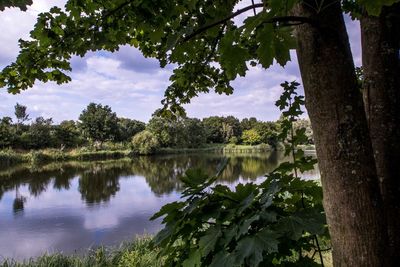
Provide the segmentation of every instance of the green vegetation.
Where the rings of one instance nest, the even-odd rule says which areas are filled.
[[[275,122],[265,122],[253,118],[240,120],[232,116],[224,117],[212,116],[202,120],[188,117],[170,118],[158,116],[156,111],[147,124],[136,120],[125,118],[118,118],[110,107],[99,104],[90,103],[80,116],[79,121],[67,120],[63,121],[59,124],[54,124],[51,118],[46,119],[42,117],[35,118],[30,124],[23,124],[29,120],[28,107],[18,104],[14,107],[17,121],[14,125],[10,117],[3,117],[0,121],[0,147],[6,150],[0,153],[5,160],[9,154],[7,162],[29,162],[29,156],[20,156],[30,150],[34,150],[48,160],[77,159],[81,156],[90,159],[90,155],[111,154],[110,150],[131,150],[137,154],[143,154],[164,153],[178,151],[184,151],[188,152],[192,150],[232,152],[255,151],[263,151],[267,149],[276,149],[280,147],[277,137],[280,131],[279,120]],[[304,145],[313,144],[311,125],[308,120],[300,120],[295,124],[307,128],[308,138],[302,141]],[[21,151],[21,153],[7,151],[8,148]],[[86,149],[89,153],[85,154]]]
[[[79,160],[85,161],[92,160],[119,159],[120,158],[128,157],[132,154],[130,150],[105,150],[95,151],[84,148],[79,149],[75,149],[68,151],[62,151],[55,149],[34,150],[27,152],[18,152],[11,150],[0,150],[0,159],[1,165],[9,165],[19,163],[28,163],[35,164],[56,161]]]
[[[284,115],[281,121],[281,133],[278,137],[283,141],[288,141],[285,146],[285,154],[291,157],[291,161],[282,163],[274,170],[266,175],[267,179],[260,184],[253,183],[239,184],[234,189],[216,182],[226,166],[227,162],[222,165],[215,176],[210,176],[199,169],[189,170],[181,180],[183,185],[182,201],[170,203],[164,206],[152,219],[163,218],[164,228],[156,235],[155,242],[161,249],[161,255],[165,257],[166,262],[165,266],[268,266],[324,266],[322,250],[326,250],[320,244],[329,244],[329,235],[322,203],[322,188],[316,181],[300,179],[299,174],[314,169],[315,159],[306,155],[296,146],[306,139],[305,128],[300,128],[294,133],[294,123],[303,112],[300,108],[304,101],[302,96],[297,96],[295,90],[299,83],[283,83],[284,93],[277,103]]]
[[[101,104],[90,103],[85,110],[84,109],[79,117],[79,121],[81,122],[80,127],[84,136],[89,140],[93,142],[99,142],[101,147],[104,142],[110,140],[115,140],[118,133],[118,119],[116,113],[112,112],[111,108],[107,105],[103,107]]]
[[[159,148],[159,143],[157,139],[151,132],[144,130],[133,137],[132,142],[133,151],[138,154],[146,155],[150,154],[154,154]]]
[[[163,259],[157,256],[159,250],[158,248],[150,247],[151,237],[147,236],[143,237],[140,237],[129,243],[123,243],[118,247],[101,247],[90,251],[86,254],[82,256],[78,255],[67,256],[62,254],[43,255],[36,259],[32,259],[21,262],[18,262],[11,259],[7,259],[2,263],[0,263],[0,267],[72,267],[91,267],[95,266],[100,267],[159,267],[163,266]]]

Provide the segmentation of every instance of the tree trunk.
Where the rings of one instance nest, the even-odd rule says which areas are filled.
[[[385,247],[386,239],[385,220],[382,220],[382,203],[377,175],[361,93],[358,87],[349,42],[339,0],[319,1],[310,0],[298,5],[294,10],[295,15],[309,17],[316,22],[312,24],[304,24],[296,28],[296,35],[298,42],[297,52],[306,98],[306,105],[312,124],[319,163],[324,196],[324,204],[332,241],[334,266],[366,267],[385,266],[383,254]],[[322,8],[314,7],[316,2],[325,3]]]
[[[398,221],[400,217],[400,60],[399,56],[400,42],[400,3],[390,7],[384,8],[380,17],[372,17],[364,14],[361,20],[363,60],[364,79],[363,88],[364,101],[369,125],[369,129],[374,152],[375,160],[387,219],[389,240],[387,245],[389,249],[388,257],[395,263],[400,263],[400,225]]]

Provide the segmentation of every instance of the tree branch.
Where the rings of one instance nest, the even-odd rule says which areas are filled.
[[[256,8],[260,8],[264,7],[264,4],[263,3],[259,3],[257,4],[251,5],[238,10],[230,15],[222,19],[210,24],[200,28],[196,30],[183,39],[185,40],[183,41],[187,41],[197,35],[211,28],[227,21],[249,10]]]
[[[240,9],[228,16],[222,19],[208,25],[202,27],[196,30],[187,36],[183,39],[183,42],[187,41],[211,28],[223,23],[243,13],[252,9],[264,7],[264,3],[259,3],[257,4],[251,5],[244,8]],[[316,24],[314,20],[311,19],[306,17],[294,16],[284,16],[280,17],[274,17],[269,20],[267,20],[263,23],[281,23],[279,22],[285,23],[285,25],[293,26],[302,24],[307,23],[314,25]],[[289,23],[291,22],[296,22],[294,23]]]

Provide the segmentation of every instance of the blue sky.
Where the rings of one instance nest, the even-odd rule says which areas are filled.
[[[124,46],[117,52],[113,53],[103,52],[89,53],[84,58],[76,57],[72,59],[72,82],[60,86],[53,83],[37,83],[33,88],[16,95],[8,94],[4,88],[0,88],[0,117],[7,116],[13,117],[14,106],[17,102],[27,106],[31,117],[43,116],[47,118],[51,116],[56,123],[66,119],[77,119],[81,111],[91,102],[106,104],[110,106],[119,116],[137,119],[147,122],[154,110],[160,107],[165,88],[169,85],[169,77],[173,68],[161,69],[157,61],[153,59],[144,58],[139,51],[131,47]],[[293,51],[291,60],[284,69],[276,65],[267,70],[258,67],[250,68],[246,76],[237,78],[233,83],[235,90],[233,95],[227,96],[213,93],[201,95],[193,100],[191,104],[185,106],[189,116],[201,118],[213,115],[225,116],[233,115],[241,119],[253,116],[263,120],[276,120],[279,116],[279,112],[273,104],[281,92],[279,84],[286,80],[290,81],[294,80],[301,81],[296,57]],[[8,9],[0,13],[0,28],[2,32],[0,36],[0,67],[3,68],[14,60],[18,53],[18,38],[27,38],[34,25],[38,13],[49,10],[53,5],[64,6],[65,0],[33,0],[34,4],[26,12],[22,12],[17,9]],[[361,65],[359,24],[346,17],[347,26],[355,62],[357,66]],[[244,14],[236,20],[238,24],[247,15]],[[245,1],[239,5],[246,5]]]

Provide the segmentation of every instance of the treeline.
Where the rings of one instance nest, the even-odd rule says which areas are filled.
[[[69,120],[63,121],[59,124],[54,124],[52,118],[39,117],[31,119],[26,107],[17,103],[15,107],[16,122],[9,117],[3,117],[0,122],[0,148],[29,149],[58,148],[74,148],[84,146],[92,146],[101,148],[105,142],[120,143],[128,145],[138,153],[147,154],[154,152],[160,148],[198,148],[208,144],[239,144],[250,145],[267,144],[273,147],[277,146],[280,129],[279,120],[275,122],[268,122],[260,121],[253,117],[240,120],[233,116],[222,117],[216,116],[200,119],[184,117],[176,119],[171,119],[158,116],[156,111],[148,123],[126,118],[120,118],[106,105],[91,103],[81,113],[78,121]],[[301,120],[296,123],[295,128],[305,127],[308,140],[303,140],[304,145],[312,143],[312,131],[308,120]]]

